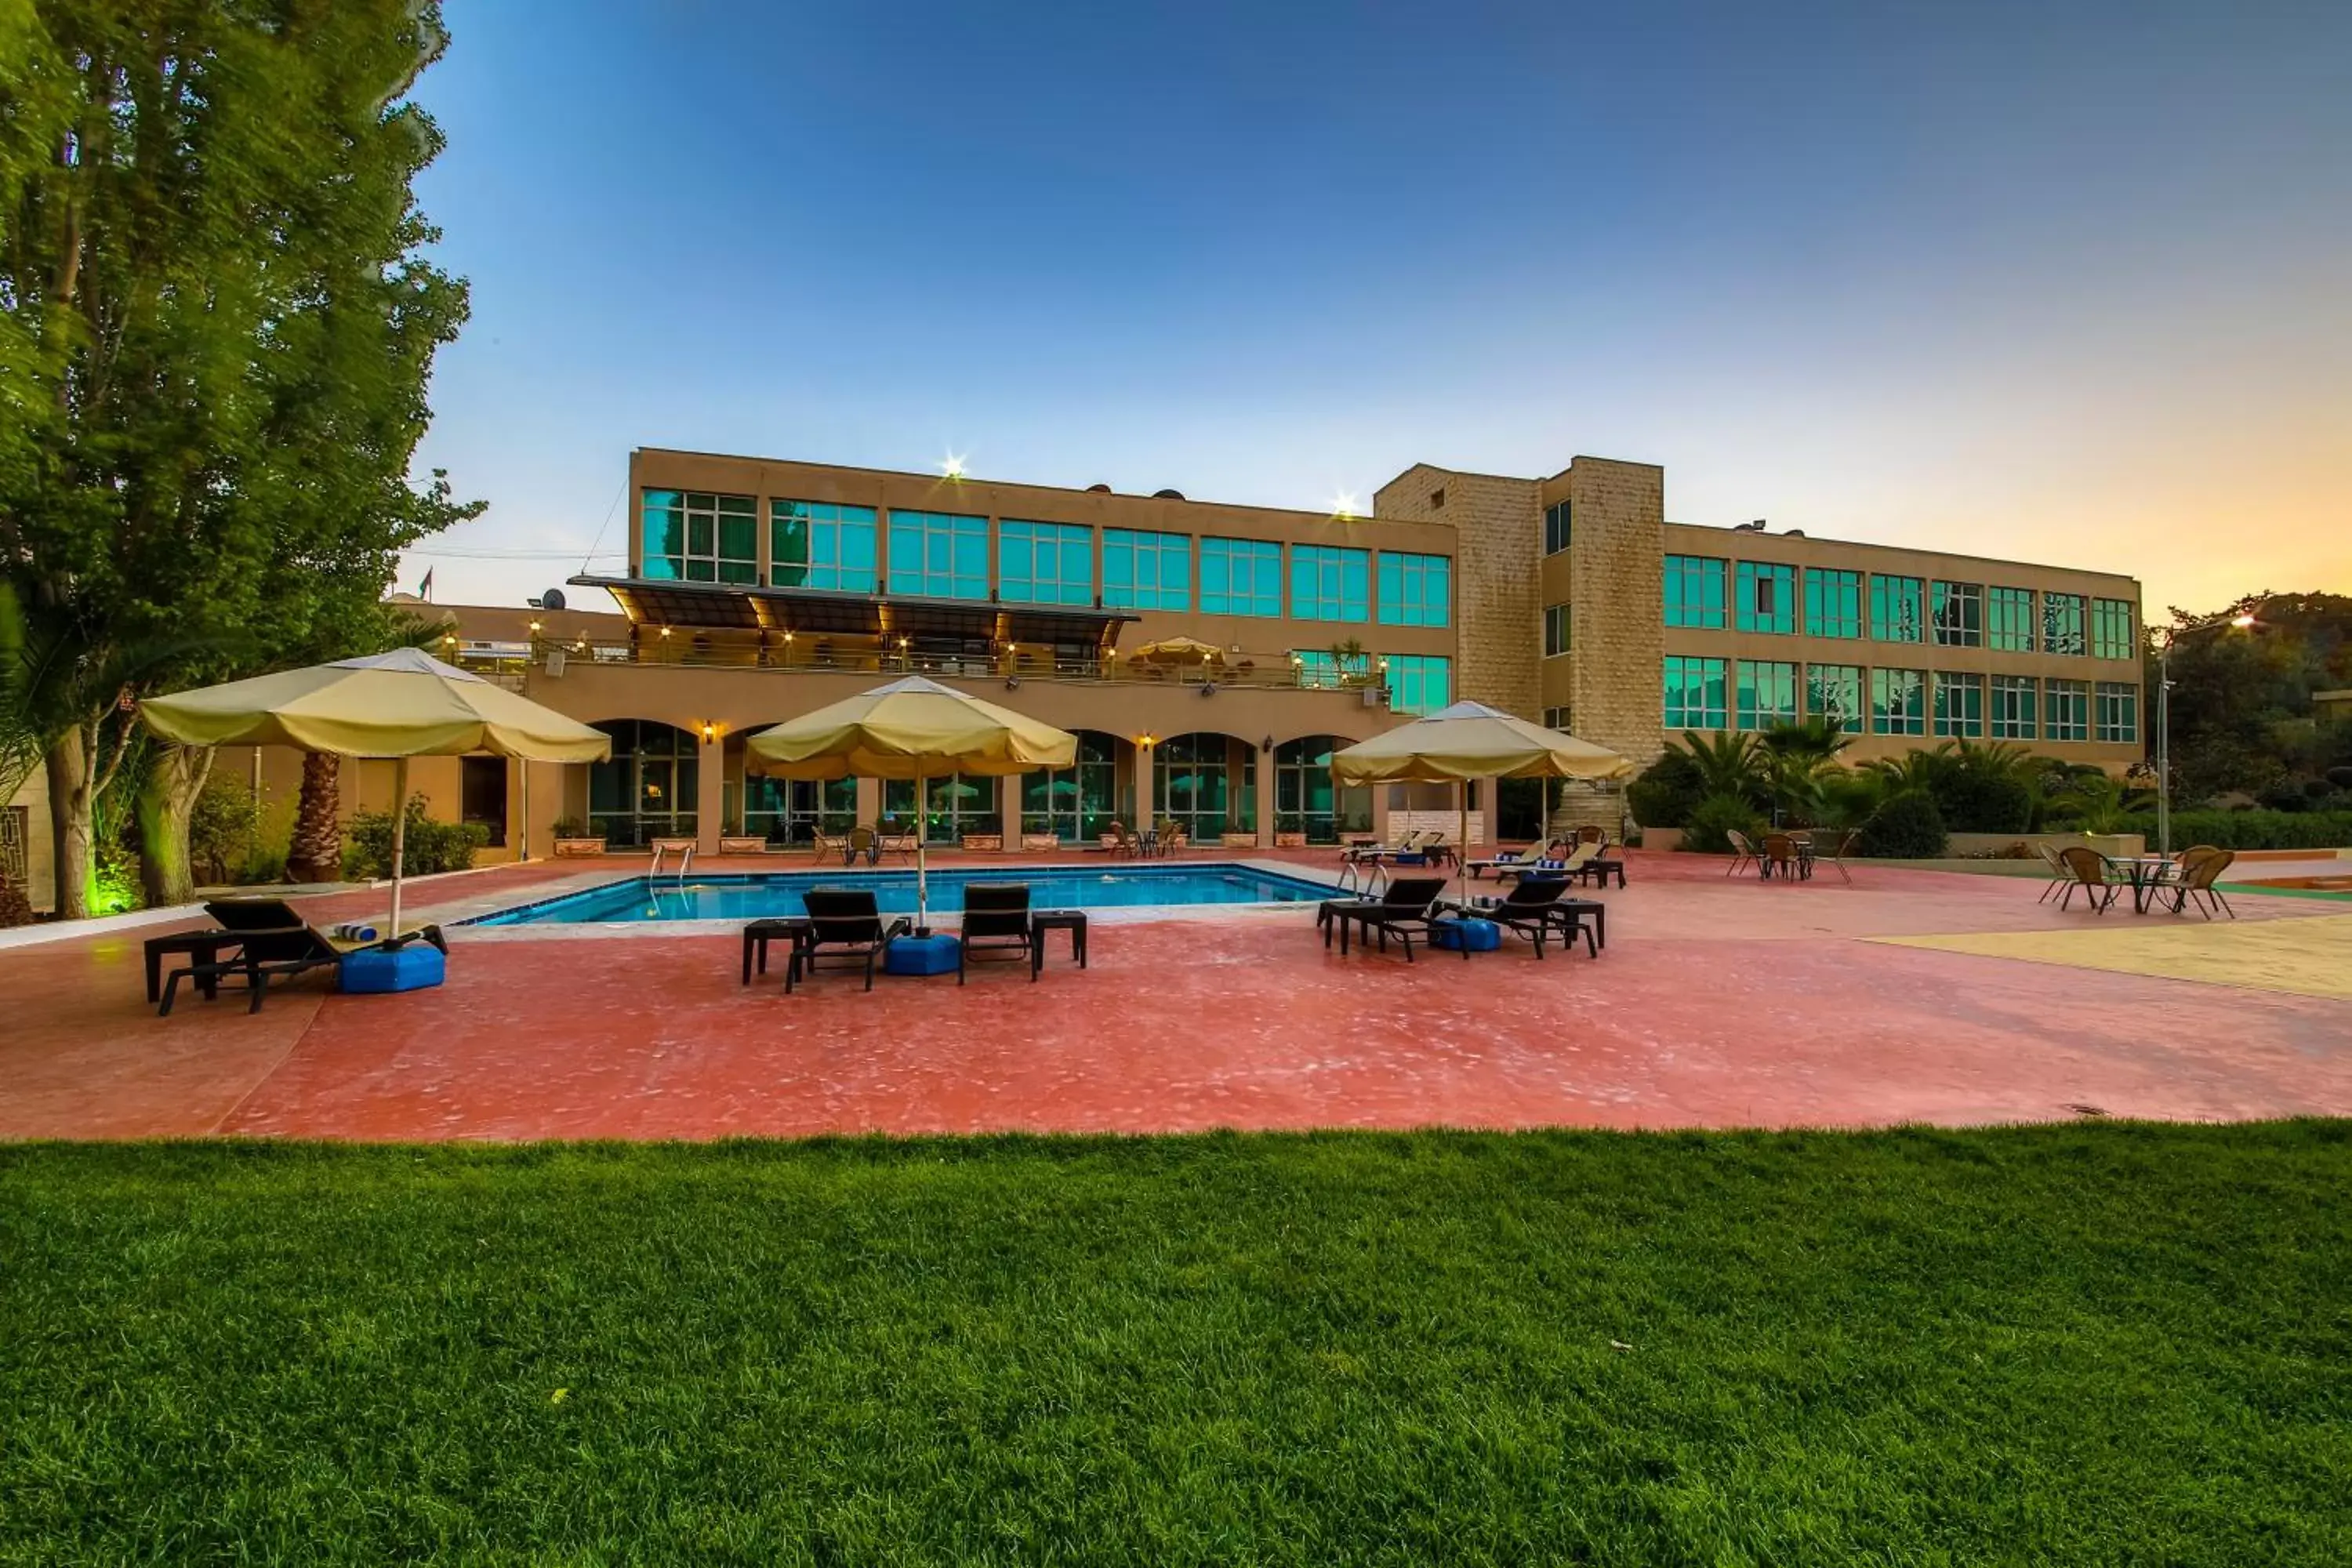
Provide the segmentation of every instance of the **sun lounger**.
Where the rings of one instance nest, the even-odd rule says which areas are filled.
[[[1436,905],[1447,883],[1444,878],[1412,877],[1394,879],[1378,898],[1327,900],[1318,907],[1318,922],[1328,948],[1333,929],[1337,929],[1343,955],[1348,950],[1351,926],[1360,926],[1366,941],[1377,939],[1381,951],[1385,952],[1389,935],[1395,934],[1403,944],[1407,962],[1412,962],[1413,937],[1429,940]]]
[[[811,929],[805,942],[796,943],[786,968],[785,992],[793,993],[804,971],[813,973],[821,959],[837,959],[864,968],[866,991],[872,991],[875,965],[892,940],[911,931],[911,923],[902,917],[885,923],[879,916],[874,892],[866,889],[811,889],[803,897]]]
[[[170,1016],[179,984],[186,979],[212,995],[220,981],[243,977],[249,992],[248,1014],[258,1013],[270,981],[290,979],[315,969],[338,968],[345,958],[361,952],[397,949],[421,940],[446,953],[447,945],[438,925],[425,924],[396,934],[361,941],[340,938],[310,926],[289,904],[279,900],[233,900],[206,904],[205,910],[226,933],[238,937],[236,954],[172,972],[165,981],[158,1016]]]
[[[1558,936],[1565,945],[1572,946],[1576,934],[1581,930],[1591,955],[1598,957],[1592,928],[1582,920],[1581,908],[1563,900],[1569,884],[1564,878],[1522,879],[1500,900],[1480,904],[1449,903],[1446,908],[1466,918],[1489,921],[1533,942],[1538,958],[1542,958],[1547,937]]]
[[[965,984],[967,961],[977,952],[1013,952],[1029,961],[1033,984],[1037,978],[1038,967],[1034,961],[1029,886],[1023,884],[973,884],[966,887],[957,968],[959,985]]]

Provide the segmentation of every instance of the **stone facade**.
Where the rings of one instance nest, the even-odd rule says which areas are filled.
[[[1541,602],[1537,572],[1541,542],[1538,481],[1445,470],[1423,464],[1409,469],[1376,492],[1374,509],[1376,518],[1450,525],[1454,529],[1455,699],[1481,701],[1517,714],[1535,714],[1541,705],[1532,650],[1539,647]]]

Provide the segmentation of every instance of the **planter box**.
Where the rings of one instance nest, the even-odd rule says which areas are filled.
[[[1003,847],[1003,837],[1002,834],[967,834],[961,836],[960,842],[963,851],[990,852],[1002,851]]]
[[[1020,846],[1024,851],[1052,851],[1061,848],[1061,842],[1056,835],[1050,833],[1025,833],[1021,836]]]
[[[2082,836],[2084,843],[2102,855],[2116,858],[2132,858],[2147,853],[2144,835],[2126,833],[2123,834],[2085,834]]]
[[[553,855],[558,858],[589,858],[601,857],[606,853],[606,839],[600,837],[591,838],[558,838],[553,843]]]
[[[1255,848],[1259,841],[1255,832],[1226,832],[1221,835],[1220,842],[1224,848]]]
[[[1307,836],[1304,831],[1293,832],[1277,831],[1275,836],[1275,847],[1278,848],[1303,848],[1307,847]]]
[[[718,852],[722,855],[755,855],[767,853],[767,840],[762,837],[721,837]]]

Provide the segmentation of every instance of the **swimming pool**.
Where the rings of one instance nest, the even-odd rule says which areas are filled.
[[[882,914],[912,914],[916,909],[916,875],[911,869],[694,876],[684,882],[635,878],[481,916],[463,923],[488,927],[544,924],[631,923],[699,920],[740,921],[804,913],[802,893],[814,887],[870,887]],[[1095,910],[1167,905],[1228,905],[1319,900],[1333,896],[1326,884],[1234,864],[1200,863],[1177,866],[1034,867],[982,870],[963,868],[929,871],[929,908],[934,915],[950,915],[961,909],[963,889],[971,883],[1021,883],[1031,887],[1033,907]]]

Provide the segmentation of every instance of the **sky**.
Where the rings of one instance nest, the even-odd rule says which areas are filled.
[[[415,90],[449,141],[417,184],[439,263],[470,280],[473,320],[436,364],[433,426],[417,458],[489,510],[403,562],[402,587],[433,568],[437,602],[513,604],[582,570],[625,567],[627,451],[653,445],[920,471],[959,453],[974,477],[1312,509],[1371,493],[1412,463],[1537,477],[1585,454],[1663,464],[1667,516],[2136,574],[2153,620],[2262,589],[2352,592],[2352,5],[2248,4],[1525,6],[1244,4],[759,5],[683,0],[450,5],[451,47]]]

